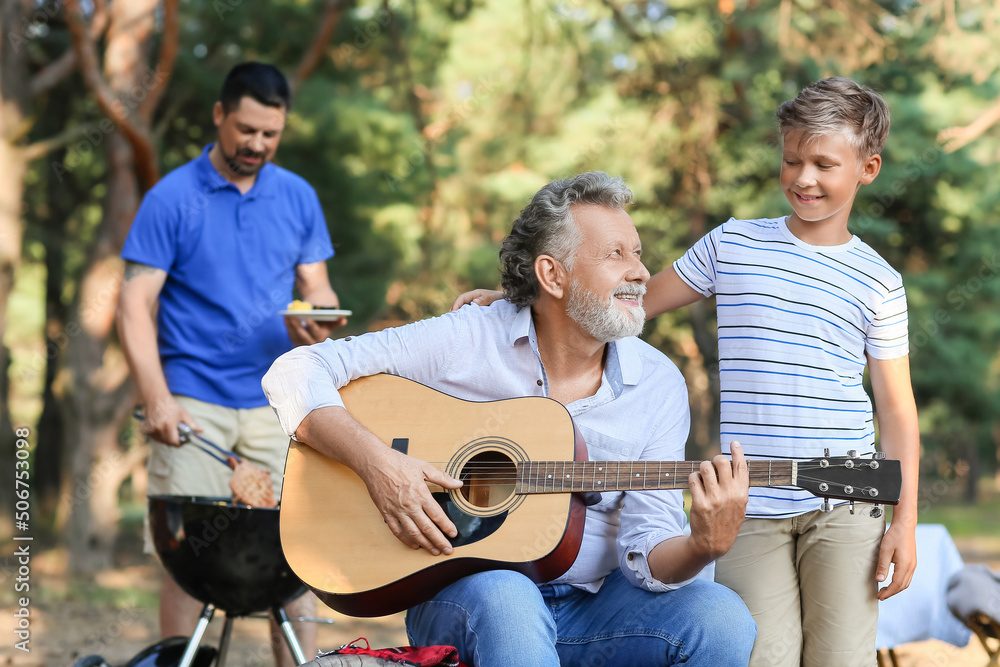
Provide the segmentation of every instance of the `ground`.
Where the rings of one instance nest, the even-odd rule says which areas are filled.
[[[119,567],[86,579],[67,576],[65,552],[55,549],[40,553],[31,560],[30,653],[15,649],[16,604],[13,595],[13,576],[9,568],[1,572],[0,615],[0,667],[69,667],[80,657],[90,654],[100,654],[113,666],[123,665],[140,651],[157,640],[156,595],[159,586],[160,568],[152,558],[143,556],[132,546],[130,553],[119,554]],[[319,626],[319,648],[329,651],[362,636],[375,647],[406,645],[402,614],[376,619],[353,619],[333,612],[319,604],[319,616],[334,620],[333,624]],[[985,667],[989,658],[975,636],[966,647],[960,648],[936,641],[917,642],[897,647],[896,653],[900,667]],[[232,667],[259,667],[273,664],[267,642],[268,623],[263,618],[246,618],[235,621],[228,665]],[[955,539],[966,562],[986,562],[994,569],[1000,569],[1000,540],[988,538]],[[216,646],[222,623],[221,619],[215,619],[210,626],[205,642]]]

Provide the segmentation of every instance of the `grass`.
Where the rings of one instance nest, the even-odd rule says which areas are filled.
[[[961,497],[960,485],[925,481],[920,494],[920,502],[918,515],[920,523],[944,524],[953,537],[1000,537],[1000,493],[992,478],[984,478],[980,481],[978,498],[975,503],[965,502]]]

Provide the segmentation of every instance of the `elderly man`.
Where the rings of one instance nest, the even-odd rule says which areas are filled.
[[[524,396],[547,396],[564,404],[584,436],[593,460],[681,460],[689,426],[687,395],[681,374],[663,354],[636,338],[645,323],[642,300],[649,273],[640,261],[641,242],[625,207],[633,197],[623,182],[600,171],[545,185],[522,212],[500,251],[505,299],[485,308],[472,307],[395,329],[299,348],[281,356],[264,377],[263,387],[286,433],[357,472],[393,534],[402,542],[435,555],[451,553],[455,527],[428,491],[428,481],[453,490],[462,484],[431,465],[386,446],[354,420],[343,407],[337,389],[357,378],[383,372],[405,377],[466,400],[493,400]],[[406,622],[411,643],[455,645],[462,660],[477,667],[561,665],[746,665],[756,630],[743,601],[725,587],[694,578],[700,570],[731,547],[745,513],[749,484],[746,463],[737,443],[731,461],[720,456],[691,475],[691,531],[686,535],[680,491],[609,491],[587,509],[585,534],[576,561],[559,579],[538,585],[516,571],[490,571],[465,577],[408,612]]]

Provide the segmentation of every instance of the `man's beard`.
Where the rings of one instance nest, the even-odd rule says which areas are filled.
[[[220,152],[224,160],[226,167],[232,174],[240,176],[251,176],[257,173],[267,163],[264,152],[257,152],[245,147],[238,147],[235,154],[227,154],[220,144]],[[247,165],[242,163],[237,160],[238,156],[249,157],[256,157],[260,161],[254,165]]]
[[[646,292],[645,285],[627,283],[615,289],[615,294],[630,294],[638,297],[639,305],[622,309],[616,304],[613,294],[610,300],[604,299],[592,292],[581,287],[575,279],[570,285],[570,296],[567,306],[567,315],[588,333],[599,342],[608,342],[641,334],[645,321],[645,313],[641,303],[641,298]]]

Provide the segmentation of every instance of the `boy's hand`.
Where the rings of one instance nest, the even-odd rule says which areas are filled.
[[[449,310],[454,311],[467,304],[472,304],[482,306],[487,306],[504,297],[502,291],[482,289],[477,289],[462,294],[457,298]]]
[[[915,529],[904,525],[892,523],[881,541],[876,577],[878,582],[884,582],[888,574],[890,563],[893,563],[893,573],[890,585],[878,591],[878,600],[884,600],[907,588],[910,583],[917,564],[915,534]]]

